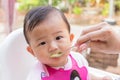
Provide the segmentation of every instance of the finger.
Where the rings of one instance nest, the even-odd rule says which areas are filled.
[[[89,33],[82,36],[79,36],[81,37],[77,40],[76,45],[78,46],[89,41],[98,41],[96,40],[105,41],[106,40],[106,36],[108,36],[105,32],[104,30],[96,30],[98,31],[94,31]]]
[[[92,26],[91,26],[87,28],[83,29],[81,35],[88,34],[86,33],[92,32],[98,30],[99,30],[105,26],[109,25],[105,22],[103,22],[96,25]]]
[[[81,44],[77,49],[77,52],[81,52],[80,53],[85,50],[86,50],[88,46],[86,45],[88,44],[83,43],[85,44]]]
[[[104,49],[106,49],[107,42],[106,44],[106,42],[98,41],[91,41],[90,43],[89,41],[88,47],[90,47],[92,52],[105,52]]]

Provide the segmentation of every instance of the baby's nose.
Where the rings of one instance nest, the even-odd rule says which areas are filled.
[[[50,46],[49,47],[49,52],[52,52],[57,50],[58,48],[58,46],[56,42],[51,42]]]

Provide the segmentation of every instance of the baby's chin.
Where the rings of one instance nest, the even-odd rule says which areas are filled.
[[[65,66],[65,65],[68,61],[68,59],[66,58],[54,58],[52,59],[57,60],[55,61],[50,64],[48,64],[49,66],[54,67],[61,67]]]

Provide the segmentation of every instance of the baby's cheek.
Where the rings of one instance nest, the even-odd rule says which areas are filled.
[[[71,43],[69,42],[64,42],[60,45],[61,47],[61,48],[65,50],[71,47]]]

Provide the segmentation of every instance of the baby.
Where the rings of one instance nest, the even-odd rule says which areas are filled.
[[[28,44],[27,51],[28,49],[28,52],[38,59],[38,61],[34,68],[30,73],[27,79],[28,80],[89,80],[93,77],[90,77],[88,70],[88,64],[86,60],[81,54],[74,52],[70,51],[70,49],[72,42],[73,38],[73,34],[70,34],[70,26],[66,18],[63,13],[59,10],[53,7],[49,6],[41,6],[43,7],[38,7],[31,10],[26,14],[24,21],[24,35],[26,40]],[[93,79],[96,80],[104,80],[104,78],[99,78],[97,77]]]

